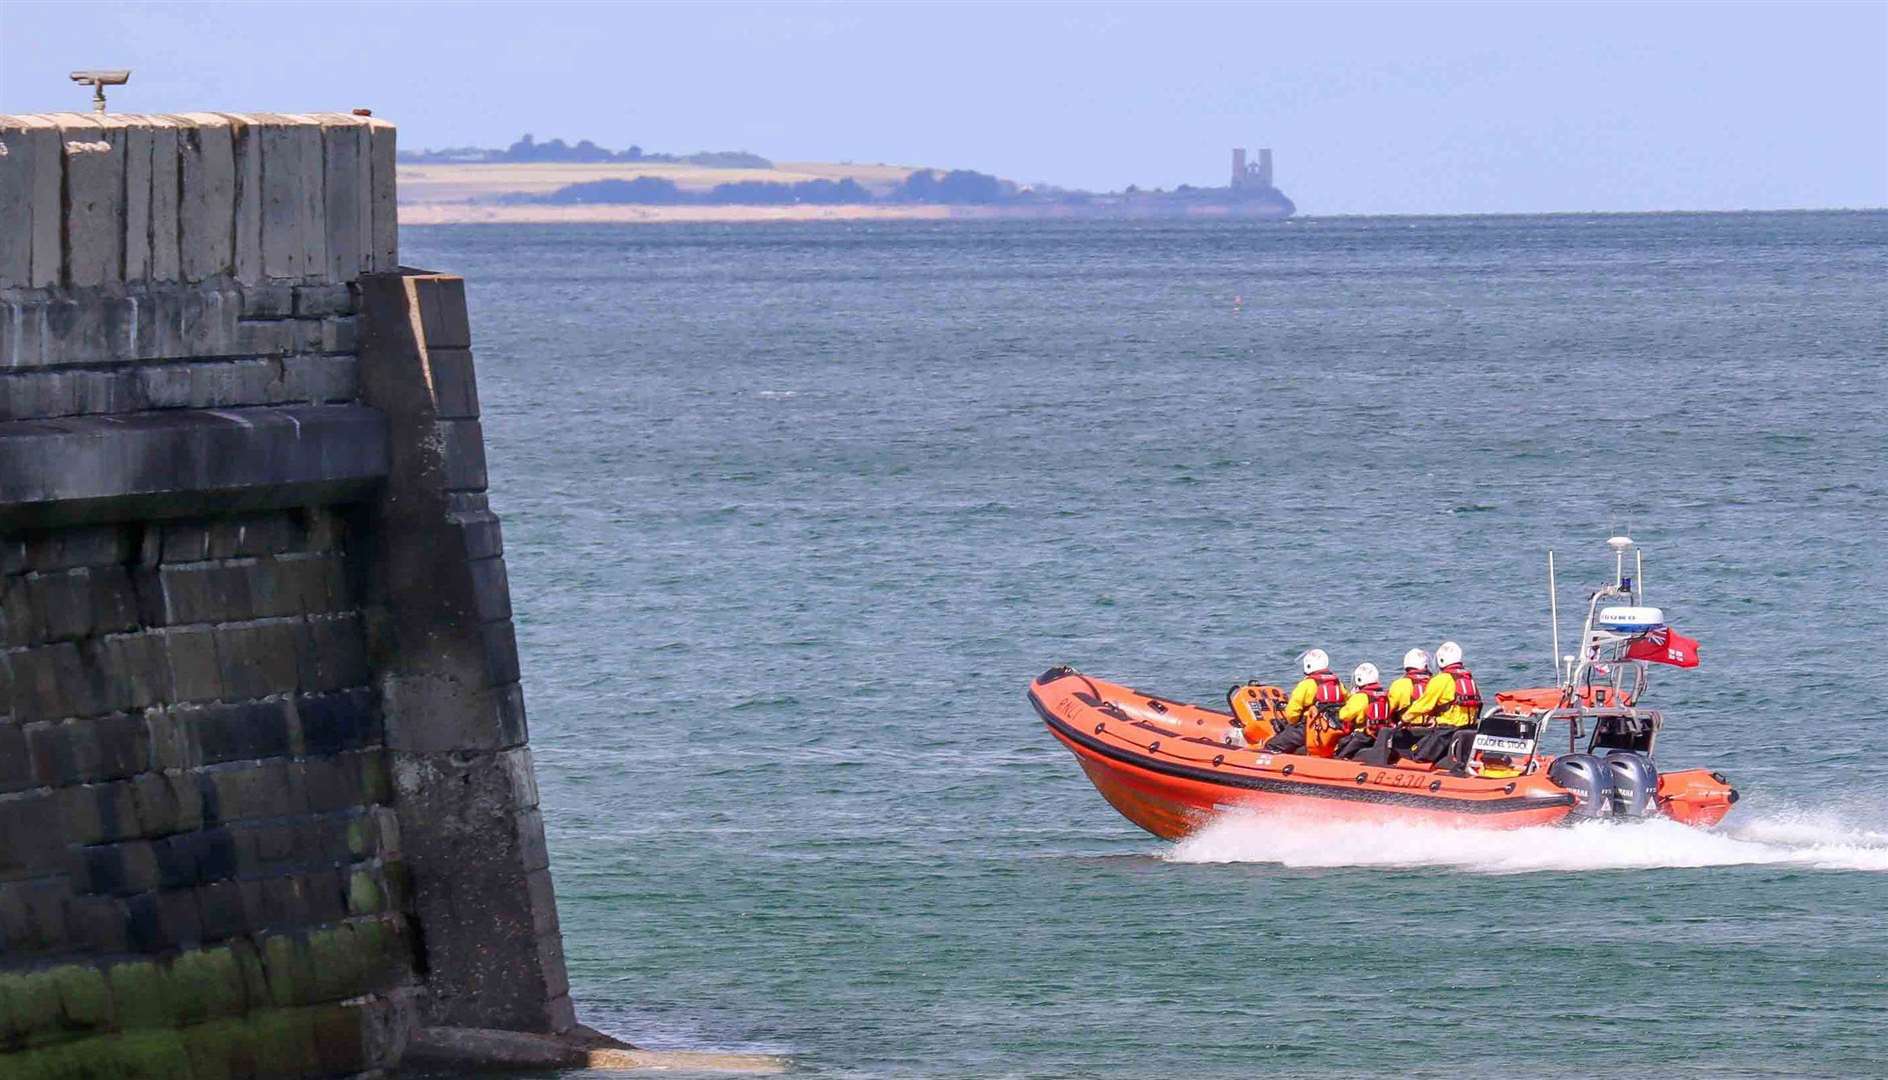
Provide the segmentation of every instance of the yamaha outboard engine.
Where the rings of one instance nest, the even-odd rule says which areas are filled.
[[[1613,789],[1615,773],[1603,759],[1591,754],[1572,754],[1555,758],[1548,770],[1549,779],[1575,796],[1574,816],[1593,819],[1613,817],[1616,806]]]
[[[1656,767],[1645,757],[1628,751],[1613,751],[1606,756],[1603,763],[1610,775],[1615,815],[1622,817],[1641,818],[1655,815],[1657,811],[1657,795],[1658,779]]]

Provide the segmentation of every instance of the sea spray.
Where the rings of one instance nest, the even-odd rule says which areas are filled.
[[[1433,867],[1491,874],[1789,864],[1812,869],[1888,872],[1888,832],[1859,826],[1828,812],[1779,811],[1773,815],[1717,829],[1699,829],[1664,820],[1625,823],[1591,822],[1568,826],[1502,830],[1395,823],[1350,823],[1251,813],[1228,815],[1176,845],[1166,857],[1180,863],[1262,862],[1292,867]]]

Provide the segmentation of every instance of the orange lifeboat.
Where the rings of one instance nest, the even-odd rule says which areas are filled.
[[[1061,667],[1045,672],[1032,683],[1026,696],[1050,731],[1072,753],[1098,791],[1123,816],[1155,836],[1174,840],[1193,832],[1219,813],[1240,809],[1295,812],[1360,821],[1412,821],[1442,825],[1505,828],[1557,824],[1574,816],[1599,817],[1593,790],[1564,787],[1551,776],[1553,758],[1528,754],[1519,775],[1461,776],[1415,761],[1375,767],[1354,761],[1266,751],[1246,742],[1250,725],[1234,714],[1166,699]],[[1719,775],[1693,770],[1657,776],[1635,815],[1656,813],[1693,824],[1715,824],[1738,798]],[[1235,705],[1243,690],[1259,724],[1278,697],[1270,688],[1234,688]]]

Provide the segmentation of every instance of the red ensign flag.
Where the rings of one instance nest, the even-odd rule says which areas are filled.
[[[1625,659],[1658,663],[1687,668],[1696,667],[1699,663],[1699,643],[1695,640],[1684,636],[1669,627],[1660,627],[1647,632],[1631,642],[1625,653]]]

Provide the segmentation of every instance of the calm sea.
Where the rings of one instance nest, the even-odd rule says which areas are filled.
[[[578,1014],[644,1045],[776,1050],[803,1076],[1838,1076],[1888,1071],[1888,554],[1888,213],[1306,220],[1296,222],[409,228],[404,259],[468,277],[494,504],[504,517],[532,732]],[[1563,612],[1607,573],[1604,537],[1627,530],[1646,547],[1648,599],[1704,645],[1700,669],[1658,672],[1649,700],[1670,716],[1661,759],[1725,771],[1746,797],[1716,832],[1655,825],[1485,835],[1231,823],[1177,847],[1142,835],[1105,805],[1022,700],[1028,679],[1059,662],[1186,700],[1218,702],[1235,680],[1289,678],[1301,649],[1324,646],[1341,670],[1455,637],[1486,684],[1535,685],[1549,677],[1544,553],[1559,552]]]

